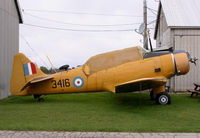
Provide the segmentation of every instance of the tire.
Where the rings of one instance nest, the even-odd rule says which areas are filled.
[[[38,98],[38,102],[44,102],[44,99],[42,98]]]
[[[156,96],[156,104],[166,105],[167,104],[171,104],[171,99],[170,95],[166,92],[162,93],[161,93]]]
[[[40,98],[41,95],[33,95],[34,97],[34,99],[36,99]]]

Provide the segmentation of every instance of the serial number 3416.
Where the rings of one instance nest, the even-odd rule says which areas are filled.
[[[55,80],[50,81],[52,82],[52,88],[62,87],[60,88],[65,87],[70,87],[70,84],[69,79],[64,79],[60,80],[57,81]]]

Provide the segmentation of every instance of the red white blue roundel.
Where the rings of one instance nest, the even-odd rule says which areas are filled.
[[[80,77],[75,77],[73,81],[73,85],[77,88],[81,88],[84,84],[84,80]]]

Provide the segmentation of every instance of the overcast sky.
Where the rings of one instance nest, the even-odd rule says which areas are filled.
[[[134,31],[130,31],[133,30],[138,29],[143,20],[143,0],[19,0],[23,15],[24,24],[20,25],[20,52],[24,53],[28,57],[39,66],[45,66],[49,68],[52,67],[48,61],[46,55],[50,58],[55,67],[59,67],[65,64],[68,64],[73,67],[84,64],[90,57],[100,53],[135,46],[142,46],[142,42],[143,37]],[[147,0],[148,7],[155,10],[159,9],[157,0]],[[152,13],[152,11],[148,10],[148,23],[156,19],[156,15]],[[89,30],[105,30],[101,32],[92,32]],[[154,28],[156,24],[151,24],[148,28]],[[151,29],[151,36],[155,30]],[[106,30],[112,30],[111,32],[107,32]],[[55,28],[53,29],[47,29],[48,28]],[[34,25],[36,26],[29,26]]]

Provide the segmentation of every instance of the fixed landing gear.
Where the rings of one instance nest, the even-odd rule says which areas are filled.
[[[163,105],[167,104],[171,104],[171,98],[169,94],[169,90],[168,86],[167,88],[163,86],[161,87],[155,88],[150,91],[150,98],[151,100],[155,100],[156,104],[160,104]],[[162,92],[163,91],[165,92]]]
[[[33,95],[34,97],[34,99],[38,99],[38,102],[44,102],[44,99],[39,97],[42,95]]]
[[[38,98],[38,102],[44,102],[44,98]]]

